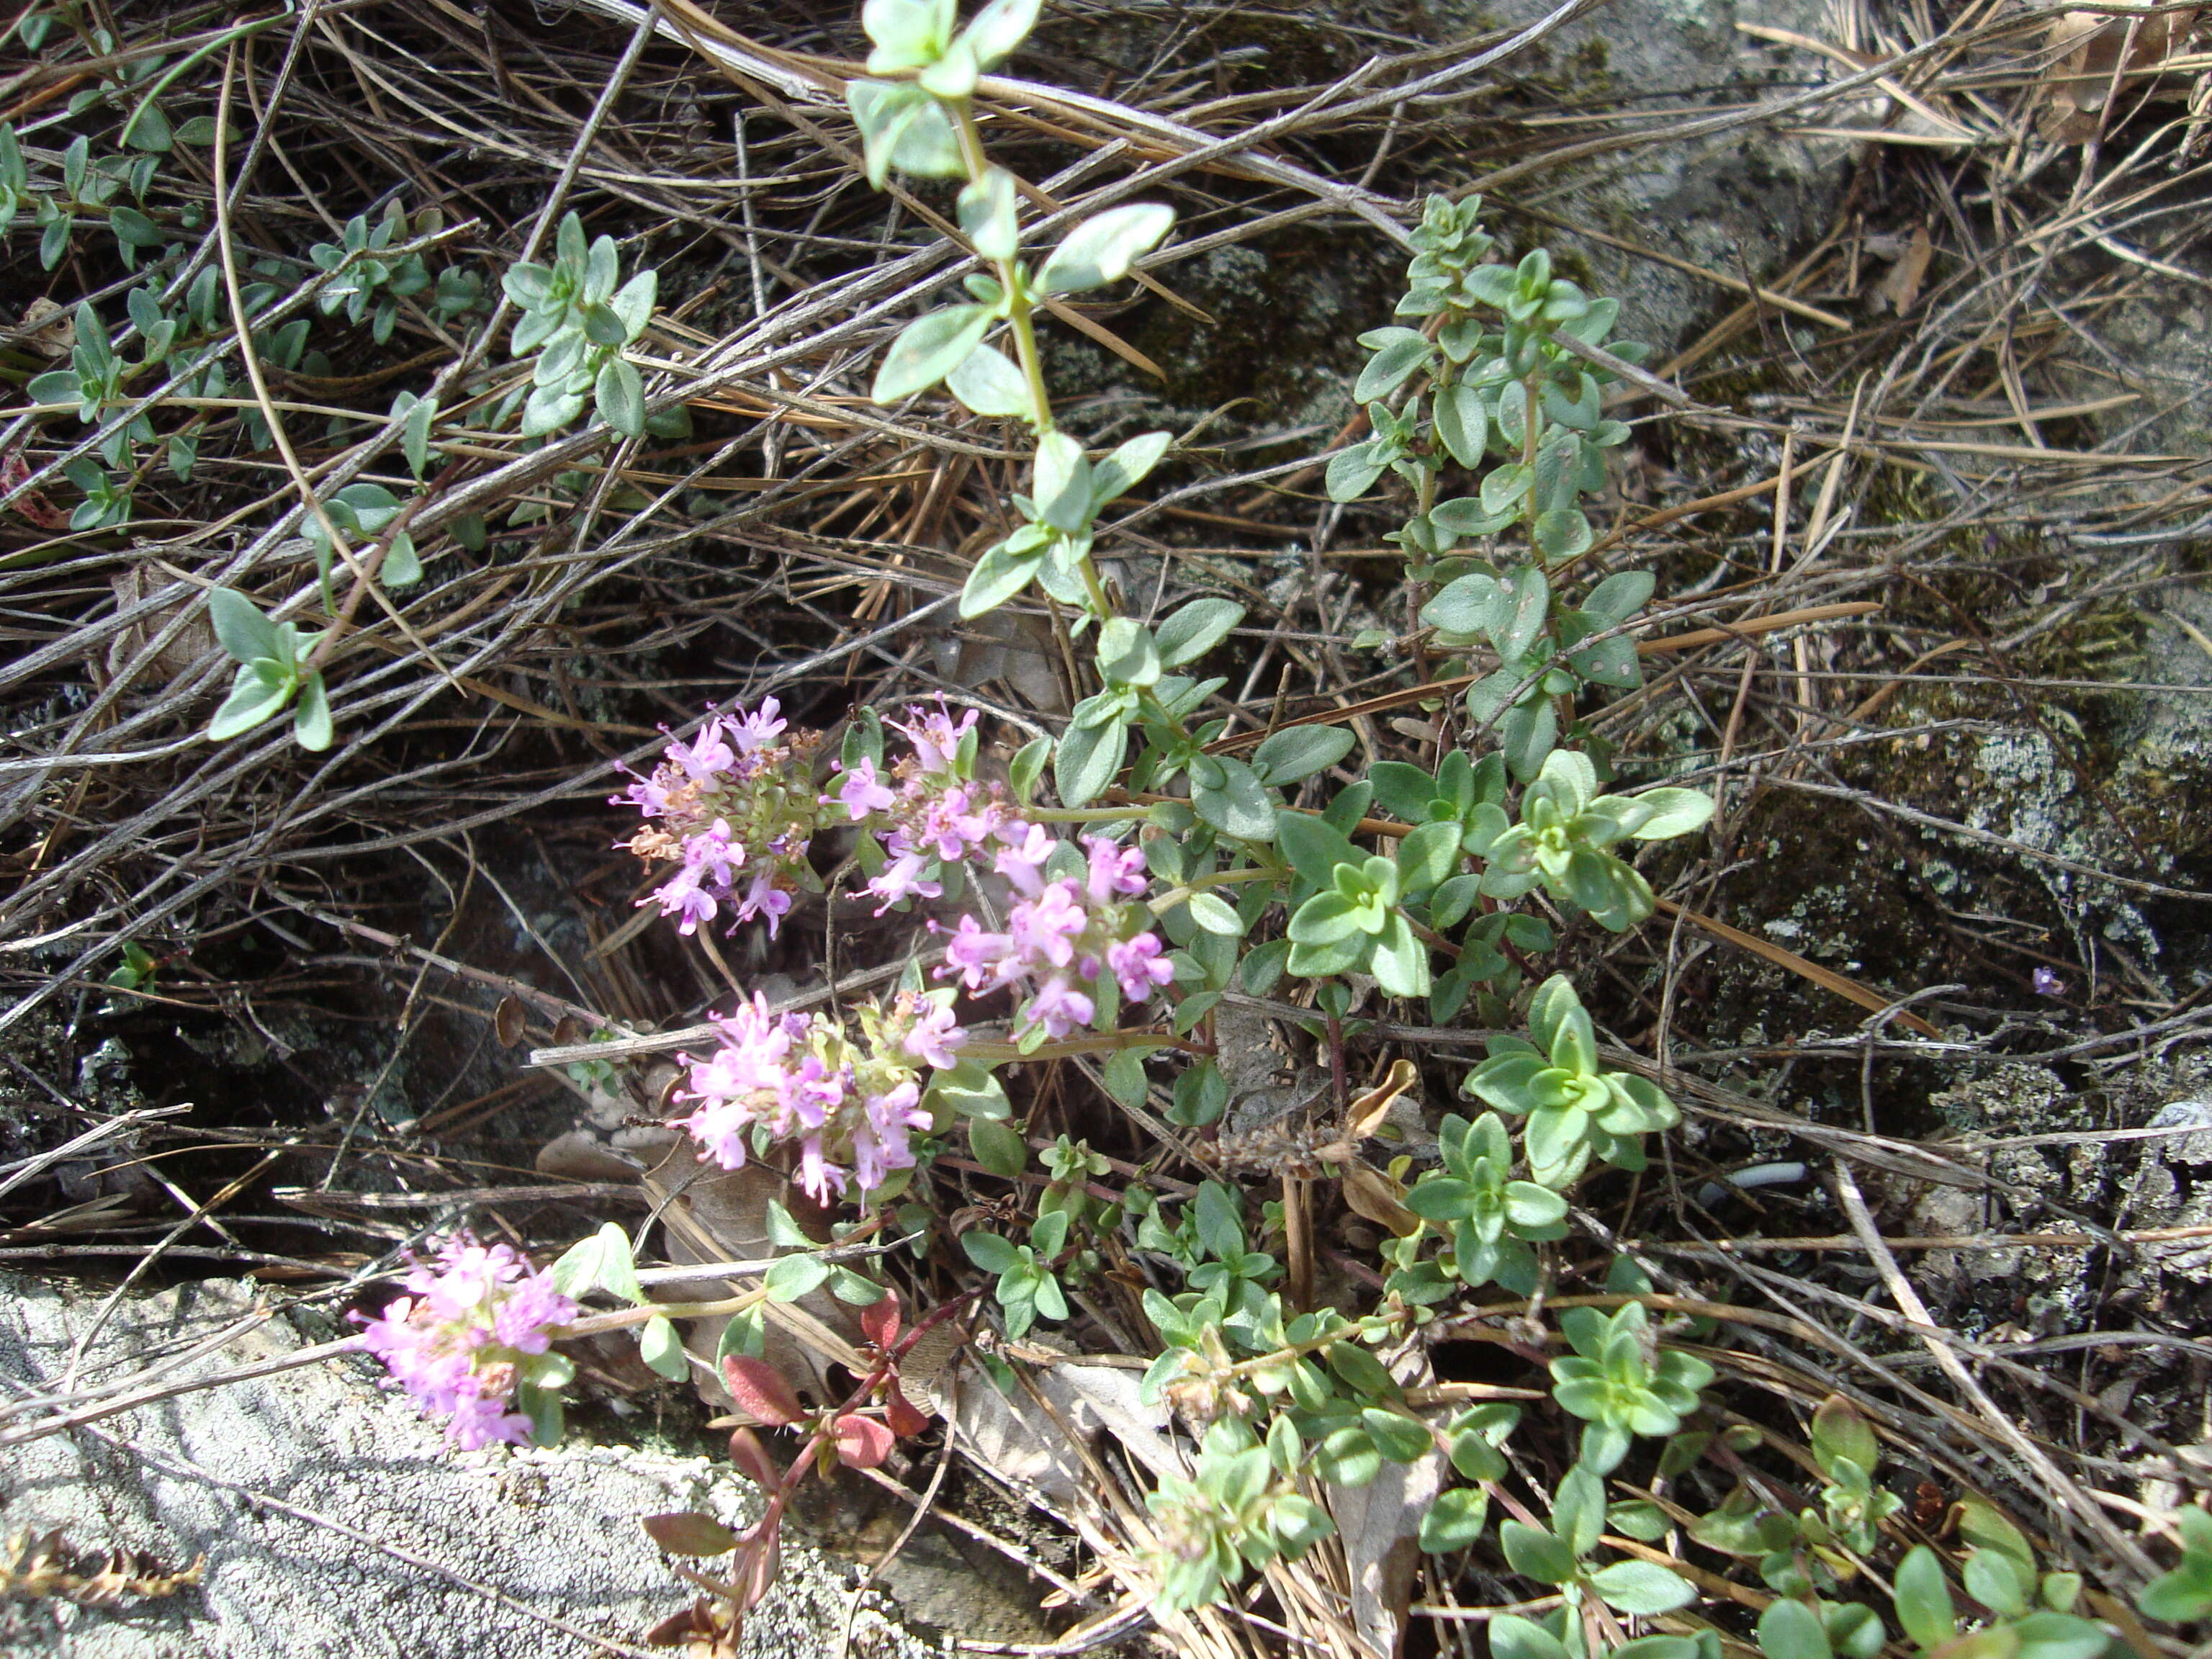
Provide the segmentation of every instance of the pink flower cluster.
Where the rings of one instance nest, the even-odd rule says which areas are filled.
[[[972,733],[979,716],[971,709],[956,720],[941,702],[935,709],[910,705],[907,721],[884,721],[908,738],[914,751],[885,771],[865,757],[848,769],[838,763],[842,778],[820,804],[842,808],[852,823],[873,819],[884,854],[882,866],[867,884],[868,890],[884,902],[877,915],[907,898],[942,896],[945,868],[1019,844],[1030,828],[1016,817],[1000,785],[974,781]]]
[[[871,1003],[857,1011],[863,1041],[856,1045],[837,1019],[770,1012],[762,994],[714,1022],[722,1044],[706,1058],[682,1055],[689,1074],[678,1098],[697,1103],[696,1109],[680,1123],[715,1161],[729,1170],[744,1165],[750,1150],[778,1141],[798,1143],[801,1185],[823,1203],[843,1193],[849,1175],[865,1193],[879,1189],[896,1171],[914,1167],[911,1131],[928,1125],[931,1115],[920,1107],[921,1068],[950,1068],[967,1036],[953,1018],[949,990],[926,994],[900,992],[888,1010]]]
[[[1028,826],[1023,841],[1000,852],[994,865],[1020,895],[1001,933],[985,930],[973,915],[963,916],[946,940],[941,978],[957,975],[970,992],[987,992],[1026,981],[1035,986],[1018,1018],[1054,1040],[1112,1018],[1111,989],[1132,1003],[1143,1002],[1174,977],[1159,937],[1142,925],[1151,919],[1143,907],[1128,902],[1148,885],[1142,851],[1099,837],[1083,838],[1088,864],[1083,876],[1047,880],[1046,864],[1057,844],[1037,826]]]
[[[648,860],[676,862],[677,872],[647,896],[688,935],[728,908],[732,927],[759,915],[766,918],[772,938],[792,906],[793,892],[819,888],[805,854],[819,817],[810,775],[819,734],[787,729],[771,696],[755,713],[715,714],[689,743],[672,739],[651,776],[636,779],[610,804],[635,805],[647,818],[658,821],[622,844]]]
[[[504,1244],[480,1245],[464,1232],[442,1240],[435,1266],[416,1259],[404,1283],[412,1294],[394,1299],[374,1321],[355,1315],[367,1327],[354,1342],[376,1357],[428,1414],[450,1416],[446,1433],[463,1450],[498,1441],[528,1443],[532,1419],[509,1408],[514,1389],[542,1367],[554,1328],[571,1322],[577,1315],[576,1304],[555,1288],[550,1273],[534,1270],[519,1253]],[[565,1375],[565,1361],[553,1364]]]

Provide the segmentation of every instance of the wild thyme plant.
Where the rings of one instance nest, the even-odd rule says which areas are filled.
[[[1544,918],[1514,908],[1536,890],[1619,932],[1651,913],[1650,890],[1618,849],[1701,828],[1711,803],[1683,789],[1607,796],[1588,757],[1555,748],[1541,719],[1426,770],[1394,763],[1303,805],[1293,793],[1346,759],[1352,738],[1335,726],[1286,727],[1243,757],[1229,752],[1200,665],[1243,619],[1242,605],[1206,595],[1154,622],[1128,613],[1093,556],[1097,520],[1167,458],[1169,434],[1147,433],[1098,456],[1056,423],[1035,332],[1045,301],[1116,282],[1169,234],[1170,210],[1138,202],[1066,228],[1033,253],[1014,179],[987,157],[971,105],[977,78],[1020,46],[1038,7],[995,0],[960,28],[951,0],[869,0],[870,76],[848,88],[871,177],[958,179],[958,218],[975,262],[958,299],[905,325],[884,356],[872,391],[887,403],[944,388],[976,414],[1020,422],[1035,448],[1016,531],[977,558],[960,603],[974,617],[1040,588],[1064,614],[1095,684],[1060,735],[1023,750],[1006,787],[977,778],[975,715],[860,709],[833,762],[769,706],[718,714],[623,796],[648,823],[628,845],[671,873],[651,897],[684,929],[781,917],[821,887],[811,849],[832,825],[855,834],[860,874],[886,914],[965,906],[980,874],[1006,883],[1007,914],[931,921],[896,1004],[855,1018],[774,1016],[758,999],[720,1023],[722,1046],[690,1060],[682,1127],[714,1161],[787,1160],[815,1197],[860,1201],[864,1218],[926,1194],[932,1163],[962,1138],[979,1166],[1011,1180],[1030,1162],[996,1067],[1103,1050],[1109,1087],[1132,1101],[1147,1091],[1146,1056],[1176,1052],[1172,1117],[1203,1127],[1224,1108],[1212,1014],[1232,983],[1261,995],[1297,981],[1340,1069],[1356,975],[1448,1019],[1477,988],[1510,1001],[1525,952],[1554,947]],[[1133,1188],[1112,1206],[1078,1196],[1093,1166],[1073,1145],[1054,1152],[1044,1202],[1011,1228],[969,1227],[963,1253],[989,1276],[1008,1338],[1064,1318],[1103,1249],[1133,1249],[1171,1285],[1143,1298],[1162,1348],[1145,1382],[1199,1437],[1193,1474],[1157,1494],[1164,1607],[1200,1606],[1253,1566],[1302,1553],[1331,1529],[1311,1481],[1360,1486],[1389,1464],[1443,1456],[1466,1478],[1422,1528],[1427,1547],[1455,1552],[1480,1536],[1517,1407],[1476,1405],[1437,1420],[1412,1401],[1388,1359],[1462,1285],[1539,1283],[1543,1247],[1563,1236],[1568,1190],[1595,1159],[1641,1168],[1640,1137],[1675,1120],[1656,1086],[1599,1064],[1590,1019],[1558,975],[1529,1007],[1531,1040],[1505,1039],[1467,1084],[1495,1112],[1446,1123],[1445,1166],[1407,1186],[1358,1162],[1354,1136],[1292,1170],[1344,1177],[1396,1224],[1384,1296],[1361,1314],[1288,1301],[1289,1219],[1251,1216],[1237,1186],[1208,1181],[1181,1207]],[[1498,674],[1573,662],[1589,605],[1613,627],[1650,591],[1617,580],[1581,611],[1551,614],[1549,583],[1443,562],[1461,539],[1516,532],[1539,559],[1564,562],[1593,541],[1576,503],[1623,430],[1598,415],[1598,379],[1557,349],[1554,329],[1602,341],[1616,309],[1551,277],[1542,257],[1495,266],[1470,206],[1431,204],[1404,313],[1437,319],[1433,331],[1385,331],[1362,385],[1376,435],[1331,461],[1332,492],[1357,495],[1393,468],[1416,483],[1419,510],[1400,538],[1448,611],[1476,589],[1516,595]],[[1561,1409],[1589,1421],[1556,1582],[1632,1611],[1680,1604],[1688,1586],[1649,1564],[1587,1565],[1603,1481],[1637,1436],[1673,1433],[1711,1372],[1701,1360],[1654,1349],[1644,1308],[1630,1298],[1610,1317],[1578,1309],[1555,1388]],[[519,352],[573,343],[556,374],[539,359],[528,422],[561,423],[580,406],[586,347],[615,355],[639,322],[615,305],[611,244],[586,249],[571,219],[556,267],[511,273]],[[760,1294],[803,1295],[829,1276],[801,1234]],[[1473,499],[1437,499],[1445,469],[1481,460],[1510,445]],[[733,1319],[720,1360],[744,1360],[750,1323]],[[1004,1035],[975,1029],[1003,993]],[[933,1225],[927,1205],[905,1202],[900,1224]],[[1573,670],[1546,698],[1604,678]]]

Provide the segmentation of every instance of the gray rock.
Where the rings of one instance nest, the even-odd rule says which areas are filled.
[[[416,1659],[550,1659],[569,1653],[643,1652],[637,1638],[691,1598],[635,1524],[638,1516],[696,1507],[738,1526],[757,1513],[757,1492],[723,1462],[604,1446],[454,1453],[408,1401],[380,1390],[370,1362],[349,1358],[164,1401],[76,1432],[28,1443],[0,1455],[0,1535],[59,1528],[77,1552],[143,1551],[172,1571],[206,1554],[204,1582],[170,1598],[88,1608],[55,1601],[0,1603],[0,1651],[62,1659],[268,1659],[303,1654]],[[0,1378],[10,1395],[29,1387],[52,1392],[101,1298],[97,1292],[0,1276]],[[749,1656],[829,1656],[846,1617],[853,1570],[787,1535],[780,1584],[745,1626]],[[254,1305],[253,1286],[207,1282],[121,1304],[86,1358],[87,1381],[235,1320]],[[866,1606],[853,1621],[854,1659],[916,1659],[928,1646]],[[272,1358],[301,1346],[300,1335],[280,1318],[222,1351],[223,1366]]]
[[[1778,276],[1792,256],[1827,228],[1840,200],[1852,149],[1848,140],[1801,137],[1752,125],[1705,139],[1652,141],[1544,176],[1541,204],[1548,214],[1733,278],[1764,283]],[[1824,0],[1613,0],[1502,67],[1574,99],[1692,117],[1706,110],[1772,99],[1833,77],[1832,64],[1808,52],[1764,43],[1736,28],[1739,20],[1825,39],[1832,33]],[[1504,213],[1497,219],[1515,247],[1537,243],[1581,256],[1597,291],[1621,300],[1620,335],[1671,350],[1743,297],[1700,277],[1599,241]],[[1437,14],[1458,28],[1529,25],[1555,8],[1550,0],[1511,0],[1479,5],[1459,0]]]

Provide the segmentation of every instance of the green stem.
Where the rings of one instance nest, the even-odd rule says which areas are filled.
[[[1014,337],[1018,360],[1029,390],[1031,422],[1040,438],[1055,429],[1049,394],[1044,378],[1034,330],[1033,310],[1016,259],[1011,257],[991,261],[1006,298],[1008,321]],[[989,168],[970,100],[943,100],[955,124],[969,182],[981,188]]]
[[[1030,422],[1039,440],[1056,429],[1036,336],[1033,306],[1018,260],[1012,257],[990,261],[1003,293],[1018,362],[1028,389]],[[989,168],[970,99],[941,100],[954,123],[969,182],[981,187]],[[1095,564],[1086,550],[1076,560],[1095,618],[1102,622],[1119,613],[1107,593]]]

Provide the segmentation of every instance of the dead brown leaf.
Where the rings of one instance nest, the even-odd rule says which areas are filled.
[[[1899,316],[1908,313],[1916,303],[1932,258],[1933,245],[1926,224],[1916,225],[1910,240],[1888,272],[1875,286],[1875,295]]]
[[[2083,143],[2097,135],[2106,103],[2115,92],[2154,79],[2195,26],[2195,11],[2147,12],[2140,17],[2115,16],[2107,12],[2072,11],[2062,15],[2050,25],[2044,38],[2055,59],[2041,88],[2043,101],[2037,120],[2043,137],[2063,143]]]

